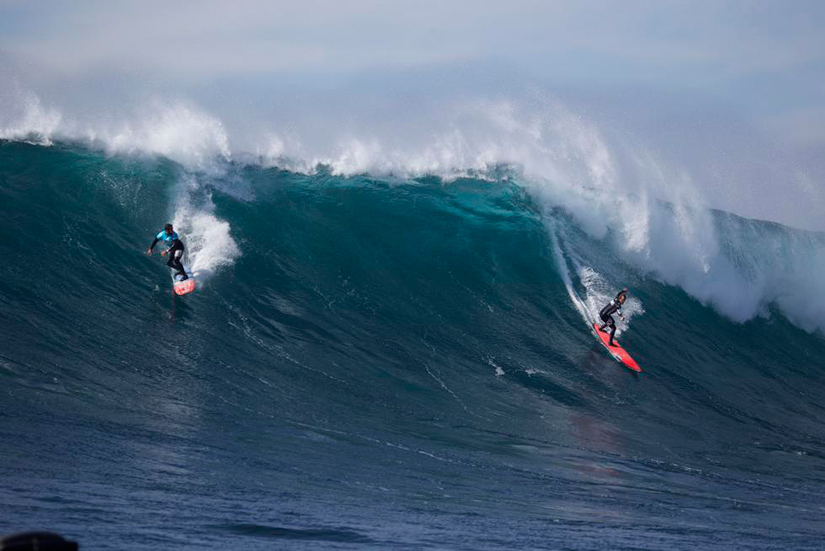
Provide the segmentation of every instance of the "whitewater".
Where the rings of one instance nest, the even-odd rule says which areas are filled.
[[[471,99],[426,105],[406,125],[384,118],[325,120],[327,132],[313,132],[309,123],[239,125],[188,101],[149,101],[93,118],[49,105],[31,93],[15,90],[0,120],[0,404],[0,533],[50,528],[95,549],[236,547],[255,548],[639,549],[817,549],[823,536],[825,300],[825,234],[727,211],[690,171],[658,156],[655,149],[546,94]],[[172,296],[167,269],[145,249],[167,221],[181,234],[200,288],[183,299]],[[622,286],[632,293],[617,337],[645,370],[637,377],[612,359],[590,333],[589,322]]]

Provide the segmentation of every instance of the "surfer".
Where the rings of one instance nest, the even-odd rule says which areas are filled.
[[[184,246],[178,235],[173,229],[173,225],[170,223],[165,225],[165,229],[157,234],[147,253],[148,255],[152,255],[154,246],[160,241],[164,241],[169,248],[161,252],[162,257],[169,254],[169,258],[167,262],[168,266],[178,271],[175,275],[182,276],[180,281],[184,281],[188,279],[187,275],[181,261],[184,250]]]
[[[614,346],[614,337],[616,330],[615,322],[612,316],[613,313],[617,313],[622,320],[625,321],[620,309],[625,302],[628,289],[624,287],[616,296],[612,301],[601,310],[599,314],[601,319],[604,323],[598,327],[599,331],[606,332],[605,328],[609,326],[611,329],[609,342],[609,346]]]

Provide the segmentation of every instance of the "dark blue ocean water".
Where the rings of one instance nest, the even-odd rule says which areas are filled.
[[[83,549],[822,549],[825,536],[825,339],[776,304],[768,302],[764,314],[740,323],[615,253],[608,238],[595,239],[561,208],[546,207],[510,177],[473,179],[338,177],[325,170],[300,174],[255,165],[229,164],[219,174],[193,173],[162,157],[111,157],[82,147],[0,143],[0,533],[47,528],[79,541]],[[614,361],[594,339],[581,312],[600,287],[607,295],[629,285],[636,313],[619,338],[645,371],[637,376]],[[163,260],[144,254],[152,236],[174,217],[203,283],[195,294],[175,299]],[[823,247],[823,236],[715,212],[717,231],[744,227],[758,240]],[[728,254],[747,273],[748,261],[735,246]]]

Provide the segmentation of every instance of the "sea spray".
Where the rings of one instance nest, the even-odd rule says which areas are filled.
[[[423,176],[437,176],[444,185],[468,177],[523,186],[531,194],[546,218],[559,206],[592,238],[605,240],[618,260],[667,284],[680,287],[696,299],[740,323],[767,314],[773,305],[797,324],[810,330],[822,329],[821,290],[816,269],[824,261],[820,238],[812,237],[808,243],[789,243],[783,264],[771,263],[767,247],[741,228],[721,223],[711,210],[699,185],[684,167],[673,166],[657,157],[654,149],[635,140],[621,140],[621,133],[603,131],[600,121],[581,115],[550,95],[535,92],[522,97],[471,98],[431,103],[414,125],[404,116],[399,124],[362,125],[354,114],[343,125],[333,125],[322,141],[302,133],[300,123],[286,128],[270,128],[259,136],[261,146],[233,151],[232,142],[254,143],[255,134],[231,139],[223,122],[190,101],[152,99],[120,114],[80,122],[32,98],[3,130],[8,137],[40,136],[44,144],[53,139],[81,139],[112,154],[155,155],[171,158],[182,167],[181,191],[169,215],[186,225],[199,212],[210,213],[211,200],[196,196],[211,190],[232,194],[247,184],[236,185],[239,161],[252,169],[278,166],[311,176],[323,165],[325,173],[352,179],[363,173],[401,183]],[[222,255],[230,259],[237,255],[239,247],[220,244],[216,256],[203,257],[203,270],[211,269]],[[254,201],[254,195],[244,191],[232,196]],[[231,238],[217,238],[220,243],[231,243]]]

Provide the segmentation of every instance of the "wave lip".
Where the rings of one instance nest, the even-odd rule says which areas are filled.
[[[7,98],[7,107],[0,112],[0,139],[24,141],[34,144],[48,146],[53,144],[52,139],[63,125],[63,117],[58,110],[43,106],[39,98],[31,93],[22,93],[19,89],[10,94],[13,98]]]

